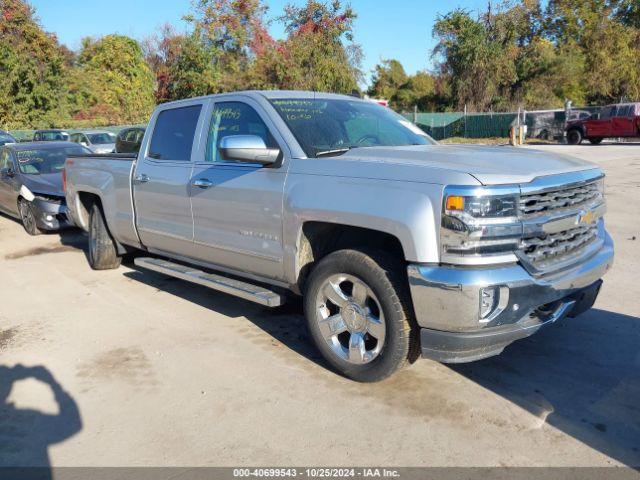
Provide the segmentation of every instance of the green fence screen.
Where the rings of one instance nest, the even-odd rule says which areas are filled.
[[[451,112],[449,113],[402,113],[406,118],[416,123],[419,127],[436,140],[440,140],[453,137],[476,138],[508,137],[511,126],[517,123],[518,113],[478,113],[466,114],[462,112]]]

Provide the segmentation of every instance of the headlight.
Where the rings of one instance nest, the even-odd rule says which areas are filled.
[[[473,196],[447,195],[445,202],[445,214],[448,215],[470,219],[481,219],[494,218],[517,217],[518,197],[514,195],[494,196]]]
[[[522,236],[522,225],[518,217],[519,191],[518,187],[494,187],[490,188],[464,187],[446,187],[444,194],[441,236],[442,260],[447,263],[466,264],[497,263],[501,261],[514,261],[513,252],[517,249]]]

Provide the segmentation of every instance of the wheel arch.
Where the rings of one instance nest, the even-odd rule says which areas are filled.
[[[296,286],[299,293],[303,291],[310,272],[315,264],[331,253],[344,249],[356,249],[363,248],[380,250],[392,255],[404,263],[407,259],[403,245],[398,237],[388,232],[348,224],[319,221],[307,221],[302,224],[298,238],[298,246],[295,264]]]

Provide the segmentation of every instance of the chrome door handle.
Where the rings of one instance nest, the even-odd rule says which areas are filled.
[[[203,189],[207,189],[213,186],[213,182],[212,182],[207,179],[197,179],[192,182],[192,186]]]
[[[150,181],[150,177],[145,174],[139,174],[134,177],[134,180],[138,183],[146,183]]]

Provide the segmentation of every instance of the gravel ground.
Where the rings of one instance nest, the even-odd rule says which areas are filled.
[[[502,356],[455,368],[423,360],[388,381],[373,385],[354,384],[330,372],[309,344],[297,304],[272,311],[204,288],[128,267],[105,273],[90,270],[83,249],[86,239],[77,232],[28,237],[14,220],[0,216],[0,429],[0,464],[95,466],[385,465],[392,466],[583,466],[640,465],[640,275],[640,194],[640,145],[526,147],[562,152],[593,160],[607,170],[608,227],[616,242],[617,256],[595,308],[577,319],[568,319],[508,348]]]

